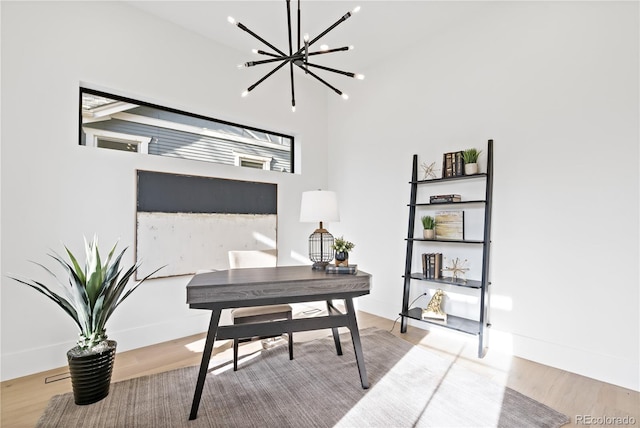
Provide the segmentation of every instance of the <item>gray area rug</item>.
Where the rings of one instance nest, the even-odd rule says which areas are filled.
[[[286,346],[273,348],[242,364],[237,372],[230,370],[209,373],[206,380],[197,420],[188,421],[198,368],[191,367],[114,383],[108,397],[97,403],[85,406],[74,405],[72,393],[53,397],[38,423],[38,427],[330,427],[558,427],[568,422],[568,417],[511,389],[493,383],[484,377],[379,329],[372,328],[360,331],[370,386],[369,390],[362,390],[349,333],[341,335],[344,356],[336,356],[333,339],[329,337],[295,345],[295,360],[289,361]]]

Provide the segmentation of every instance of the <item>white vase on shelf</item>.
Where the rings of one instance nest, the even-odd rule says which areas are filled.
[[[476,163],[469,163],[464,165],[465,175],[473,175],[478,173],[478,164]]]

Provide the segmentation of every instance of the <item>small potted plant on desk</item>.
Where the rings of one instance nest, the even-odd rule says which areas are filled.
[[[478,159],[481,151],[474,148],[471,148],[463,151],[463,157],[464,163],[465,175],[472,175],[477,174],[479,170],[478,167]]]
[[[107,339],[105,324],[118,306],[126,298],[143,282],[160,269],[155,270],[131,287],[127,288],[130,279],[140,266],[139,262],[126,269],[120,267],[120,262],[126,248],[113,258],[117,243],[114,245],[103,265],[98,249],[97,236],[90,242],[85,241],[86,260],[83,266],[79,264],[75,256],[65,247],[69,262],[56,253],[48,254],[61,265],[67,276],[63,280],[45,266],[34,262],[54,278],[52,287],[38,281],[10,276],[9,277],[36,290],[54,302],[72,318],[80,330],[77,346],[68,351],[67,355],[75,403],[79,405],[92,404],[108,396],[117,342]]]
[[[335,265],[348,267],[349,265],[348,261],[349,253],[355,246],[355,244],[351,242],[346,240],[342,237],[336,238],[332,247],[335,251]]]
[[[421,219],[423,226],[423,238],[426,239],[434,239],[435,237],[435,218],[431,216],[422,216]]]

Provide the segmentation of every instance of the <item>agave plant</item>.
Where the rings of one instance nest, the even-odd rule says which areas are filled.
[[[143,282],[160,269],[155,270],[131,287],[127,287],[131,278],[141,265],[137,262],[123,273],[124,268],[120,268],[120,261],[127,248],[123,250],[114,258],[115,249],[118,243],[117,241],[109,253],[106,262],[102,263],[98,248],[98,239],[95,235],[90,243],[84,238],[86,257],[84,266],[80,265],[76,258],[65,245],[65,249],[70,261],[70,263],[56,253],[48,254],[62,266],[67,274],[68,285],[63,281],[47,267],[37,262],[32,262],[41,267],[54,278],[57,290],[38,281],[9,276],[11,278],[36,290],[44,295],[61,307],[74,321],[80,329],[78,346],[83,349],[89,349],[107,339],[105,324],[118,306]]]

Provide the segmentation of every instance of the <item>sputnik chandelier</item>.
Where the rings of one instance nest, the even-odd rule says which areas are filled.
[[[287,54],[270,43],[241,23],[230,16],[227,20],[249,34],[271,49],[273,52],[254,49],[253,53],[271,58],[257,61],[252,61],[239,65],[240,68],[267,64],[280,63],[241,94],[244,98],[255,88],[273,74],[288,64],[290,73],[291,87],[291,104],[293,113],[296,109],[294,78],[294,65],[302,70],[307,74],[330,88],[345,100],[349,98],[347,94],[341,91],[313,72],[308,68],[315,68],[361,80],[365,79],[363,75],[340,70],[309,62],[309,57],[350,50],[354,46],[347,46],[330,49],[325,45],[320,46],[319,50],[311,51],[310,48],[323,37],[340,24],[359,11],[359,6],[344,15],[324,31],[310,41],[308,33],[303,36],[303,44],[301,44],[300,33],[300,0],[298,0],[297,17],[297,49],[294,53],[292,41],[292,26],[290,0],[286,0],[289,50]]]

